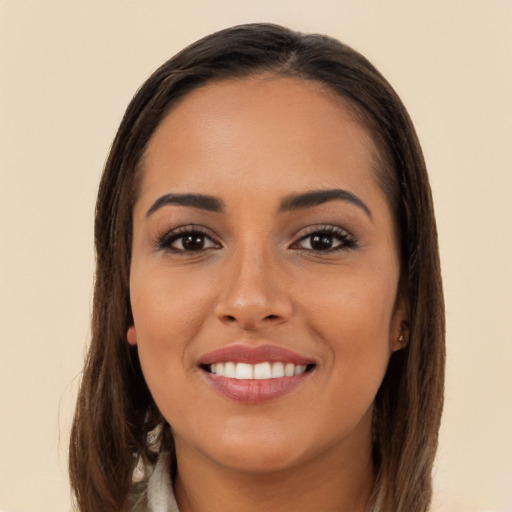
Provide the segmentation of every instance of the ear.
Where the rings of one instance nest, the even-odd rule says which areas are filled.
[[[133,325],[129,327],[127,333],[127,340],[130,345],[134,346],[137,344],[136,333],[134,325]]]
[[[409,324],[408,302],[399,295],[393,316],[390,335],[390,347],[392,352],[405,348],[408,344],[410,331]]]

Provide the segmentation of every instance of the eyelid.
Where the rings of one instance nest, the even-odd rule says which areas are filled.
[[[223,248],[217,237],[212,230],[203,225],[191,224],[183,225],[164,231],[163,234],[156,237],[155,245],[157,250],[166,251],[178,254],[188,253],[190,254],[204,252],[209,250]],[[294,242],[288,247],[292,249],[325,254],[335,252],[341,250],[348,250],[358,246],[358,242],[355,236],[346,229],[339,226],[327,224],[309,226],[300,230],[294,238]],[[203,249],[189,251],[170,247],[172,243],[187,234],[199,234],[203,235],[211,241],[214,245],[213,247],[207,247]],[[300,247],[300,243],[315,234],[326,234],[335,237],[341,242],[334,247],[322,250]]]
[[[302,230],[298,237],[291,245],[289,248],[307,251],[322,253],[322,252],[326,254],[341,250],[348,250],[358,246],[358,242],[355,236],[347,230],[338,226],[325,224],[323,225],[318,225],[310,226]],[[331,236],[336,237],[342,242],[339,247],[336,247],[322,251],[313,249],[307,249],[302,247],[298,247],[299,243],[314,235],[319,233],[323,234],[327,234]]]
[[[221,245],[214,233],[208,228],[201,225],[189,224],[176,227],[165,231],[160,235],[156,237],[156,248],[159,250],[167,251],[179,254],[187,252],[192,253],[197,253],[216,248],[220,248]],[[195,234],[193,233],[203,235],[214,243],[216,247],[210,247],[196,251],[187,251],[169,247],[171,243],[188,234]]]

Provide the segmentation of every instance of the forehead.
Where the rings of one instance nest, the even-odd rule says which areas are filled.
[[[300,182],[301,188],[320,188],[340,185],[340,180],[345,181],[346,187],[356,189],[375,182],[373,170],[376,150],[369,133],[356,119],[352,110],[343,99],[329,89],[316,82],[303,79],[270,75],[263,75],[251,78],[213,82],[191,92],[176,104],[160,124],[150,140],[144,157],[141,193],[163,186],[185,191],[192,186],[195,192],[211,192],[219,187],[234,186],[250,181],[253,188],[278,191],[285,186]]]

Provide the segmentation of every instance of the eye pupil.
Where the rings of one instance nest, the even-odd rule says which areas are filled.
[[[316,234],[311,237],[311,245],[312,249],[317,250],[327,250],[331,248],[333,243],[333,239],[332,235],[330,235],[323,233],[325,234]]]
[[[197,233],[193,233],[187,235],[183,237],[182,242],[184,250],[199,250],[203,249],[205,241],[204,235]]]

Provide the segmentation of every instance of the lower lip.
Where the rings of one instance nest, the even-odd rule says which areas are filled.
[[[290,393],[307,380],[313,370],[296,375],[288,377],[260,380],[242,380],[223,377],[206,372],[204,372],[208,382],[218,393],[232,400],[248,404],[256,404],[276,399]]]

